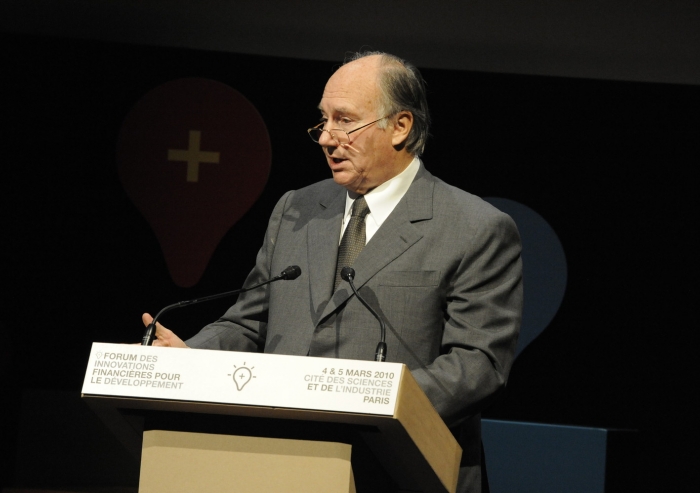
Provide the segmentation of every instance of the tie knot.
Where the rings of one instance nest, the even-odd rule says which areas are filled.
[[[358,216],[363,219],[370,211],[365,199],[364,196],[359,196],[353,203],[351,215],[353,216]]]

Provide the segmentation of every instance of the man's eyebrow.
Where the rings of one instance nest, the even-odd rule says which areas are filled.
[[[346,107],[341,107],[333,109],[332,113],[343,115],[357,116],[354,112]],[[320,103],[317,107],[317,108],[322,114],[326,114],[325,113],[323,109]]]

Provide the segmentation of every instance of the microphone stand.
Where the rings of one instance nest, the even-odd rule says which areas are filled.
[[[380,323],[380,340],[375,351],[375,361],[382,362],[386,360],[387,346],[385,341],[386,337],[386,330],[384,321],[368,303],[364,299],[359,293],[356,288],[353,281],[356,272],[350,267],[344,267],[341,271],[341,278],[347,281],[350,285],[355,295],[360,301],[372,314]]]

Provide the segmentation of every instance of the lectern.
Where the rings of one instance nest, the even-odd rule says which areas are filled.
[[[83,398],[130,451],[141,456],[140,493],[194,491],[221,492],[355,492],[350,444],[318,436],[318,430],[328,430],[335,426],[356,428],[382,467],[402,491],[454,493],[462,450],[404,364],[207,350],[167,348],[93,343],[82,391]],[[187,432],[170,429],[154,429],[143,432],[130,424],[128,417],[130,410],[178,413],[185,417],[227,415],[234,419],[281,423],[275,430],[285,430],[285,423],[301,423],[302,436],[307,430],[309,437],[249,436],[242,434]]]

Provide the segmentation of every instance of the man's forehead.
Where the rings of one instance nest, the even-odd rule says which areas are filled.
[[[365,76],[351,77],[331,78],[326,86],[318,107],[321,111],[341,113],[354,113],[360,111],[372,110],[376,103],[379,93],[379,88],[376,77],[367,77],[365,73]]]
[[[343,100],[335,98],[325,98],[324,96],[318,106],[319,111],[324,115],[329,116],[350,116],[361,117],[376,110],[376,100],[371,98],[359,98],[356,100]]]
[[[324,89],[319,106],[323,106],[331,102],[337,106],[352,106],[353,102],[362,98],[362,95],[367,92],[358,85],[349,85],[331,84],[329,83]]]

